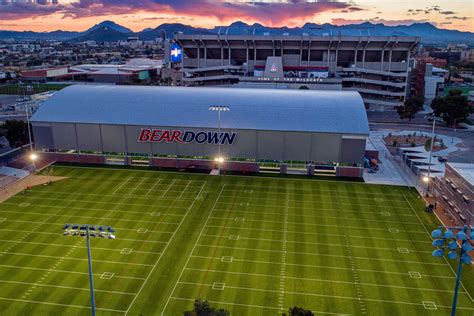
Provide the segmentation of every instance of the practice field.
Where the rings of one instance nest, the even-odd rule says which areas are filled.
[[[333,181],[227,176],[219,177],[193,174],[56,166],[42,172],[69,178],[49,185],[34,187],[26,194],[19,194],[0,205],[0,315],[90,315],[89,287],[85,238],[61,235],[64,223],[110,225],[116,229],[116,240],[96,239],[91,240],[96,300],[99,315],[180,315],[191,308],[195,298],[207,299],[214,306],[229,309],[232,315],[278,315],[295,305],[311,309],[317,314],[384,315],[447,315],[450,310],[455,278],[453,268],[445,260],[433,258],[430,231],[436,224],[432,214],[424,213],[422,201],[408,188]],[[457,315],[474,315],[474,279],[472,267],[464,267]]]

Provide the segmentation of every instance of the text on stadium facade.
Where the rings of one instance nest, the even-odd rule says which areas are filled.
[[[141,129],[138,140],[138,142],[143,142],[160,143],[164,142],[169,143],[175,143],[185,144],[194,142],[200,144],[227,144],[231,145],[234,143],[237,133],[233,132],[221,132],[201,131],[197,132],[193,131],[171,130],[155,129]]]

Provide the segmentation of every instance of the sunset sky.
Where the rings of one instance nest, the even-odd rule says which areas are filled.
[[[0,0],[0,30],[19,30],[50,31],[58,29],[76,31],[82,31],[104,20],[112,20],[137,32],[148,27],[153,28],[161,24],[177,22],[202,27],[212,27],[218,25],[225,25],[238,20],[250,23],[258,22],[270,26],[300,26],[308,22],[341,24],[360,23],[366,21],[381,23],[388,25],[409,24],[416,22],[430,22],[441,28],[468,31],[474,31],[474,0],[355,0],[342,1],[330,0],[184,0],[59,0],[59,5],[45,5],[21,3],[26,0],[13,0],[13,4],[5,4]]]

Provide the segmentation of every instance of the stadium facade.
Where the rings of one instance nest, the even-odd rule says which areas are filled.
[[[222,169],[238,171],[258,171],[266,165],[271,165],[284,170],[293,166],[310,166],[309,170],[325,169],[341,175],[361,176],[366,141],[369,131],[367,118],[362,99],[356,91],[311,91],[254,89],[115,86],[95,86],[77,85],[63,89],[46,102],[34,115],[31,120],[36,148],[59,160],[76,155],[79,162],[107,163],[110,157],[125,156],[125,164],[135,161],[156,167],[212,169],[216,165],[215,158],[225,157]],[[230,110],[222,113],[219,121],[217,111],[211,111],[214,106],[225,106]]]
[[[175,82],[184,86],[226,85],[237,84],[246,87],[266,86],[295,89],[305,86],[310,89],[329,90],[354,90],[360,93],[367,108],[377,110],[391,109],[402,104],[410,90],[410,74],[413,63],[413,51],[420,41],[420,37],[400,36],[321,36],[300,35],[190,35],[178,33],[174,35],[174,41],[182,47],[183,58],[181,63],[175,64],[180,74]],[[170,48],[167,52],[169,60],[173,58]]]

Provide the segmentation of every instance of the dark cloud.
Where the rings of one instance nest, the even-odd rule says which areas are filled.
[[[452,11],[440,11],[439,13],[443,15],[452,15],[457,13],[453,11]]]
[[[457,20],[461,20],[465,21],[471,18],[467,17],[455,16],[450,16],[452,17],[446,17],[446,19]]]

